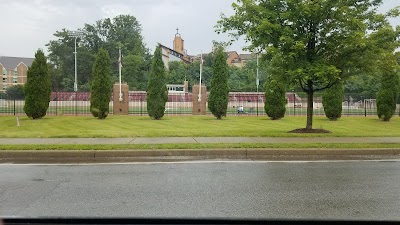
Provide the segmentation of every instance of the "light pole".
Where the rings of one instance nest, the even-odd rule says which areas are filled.
[[[198,98],[198,102],[201,102],[202,94],[202,73],[203,55],[201,50],[200,68],[200,72],[199,83],[199,91]]]
[[[259,55],[258,53],[256,57],[257,61],[257,67],[256,82],[257,99],[257,117],[259,114]]]
[[[122,86],[121,88],[122,84],[121,72],[122,70],[122,60],[121,51],[121,47],[119,47],[119,57],[118,61],[119,65],[119,101],[121,102],[123,101]]]
[[[83,37],[84,33],[83,31],[69,31],[68,34],[69,37],[71,37],[75,38],[75,49],[74,53],[75,57],[75,75],[74,88],[74,92],[76,92],[78,91],[77,78],[77,38]]]
[[[69,37],[71,37],[75,38],[75,49],[74,53],[75,57],[75,77],[74,84],[75,102],[75,115],[77,115],[77,93],[78,89],[77,78],[77,38],[83,36],[84,32],[80,31],[69,31],[68,34]]]

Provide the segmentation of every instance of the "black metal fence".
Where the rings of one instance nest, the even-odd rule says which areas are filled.
[[[90,110],[90,93],[86,92],[52,92],[51,99],[47,115],[57,116],[68,115],[91,115]],[[265,116],[264,106],[265,100],[264,93],[246,92],[231,92],[229,95],[229,101],[227,114],[231,116]],[[345,95],[342,105],[342,116],[373,116],[377,114],[375,97],[364,97],[358,94],[351,93]],[[190,93],[170,93],[165,112],[166,115],[192,115],[193,102],[193,98],[198,98]],[[286,94],[287,102],[286,116],[302,116],[306,115],[307,109],[307,97],[302,93],[289,92]],[[146,92],[129,92],[129,115],[147,116],[147,97]],[[23,115],[25,100],[4,96],[0,96],[0,115]],[[322,103],[322,98],[319,96],[314,96],[314,115],[321,116],[325,115]],[[109,106],[111,115],[113,110],[113,103],[110,99]],[[398,103],[396,112],[400,117],[400,109]],[[212,114],[208,110],[207,114]]]

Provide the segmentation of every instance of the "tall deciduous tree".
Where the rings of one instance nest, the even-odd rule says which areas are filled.
[[[322,102],[324,109],[325,114],[328,119],[332,121],[334,121],[338,120],[341,116],[342,112],[342,108],[343,96],[344,95],[343,90],[343,85],[341,81],[340,81],[335,84],[329,88],[325,90],[322,96]]]
[[[81,29],[85,34],[77,39],[78,80],[79,90],[85,90],[90,82],[92,75],[92,67],[95,58],[100,48],[106,49],[110,56],[110,67],[113,80],[117,80],[118,74],[118,48],[121,47],[124,56],[123,79],[133,90],[145,90],[147,85],[147,80],[146,76],[150,67],[151,57],[146,47],[141,33],[142,29],[140,24],[134,16],[128,15],[120,15],[113,18],[107,18],[97,21],[93,24],[85,24]],[[58,39],[50,41],[47,45],[49,53],[49,61],[58,68],[58,76],[54,77],[60,90],[70,91],[73,90],[74,72],[74,38],[68,36],[68,30],[64,29],[53,34]]]
[[[213,66],[213,75],[211,81],[211,86],[210,95],[208,101],[208,107],[212,113],[217,119],[221,119],[223,115],[226,116],[227,108],[229,100],[229,95],[228,76],[229,78],[228,70],[228,66],[226,62],[226,55],[222,47],[219,47],[216,51],[215,56],[215,60]]]
[[[33,119],[39,119],[45,116],[49,106],[51,91],[51,85],[52,87],[50,76],[48,70],[47,60],[42,50],[38,50],[35,55],[35,58],[31,66],[28,71],[27,76],[27,81],[24,87],[25,99],[24,110],[27,116]]]
[[[263,0],[238,0],[232,5],[236,13],[231,17],[222,16],[217,26],[218,32],[230,32],[235,38],[243,34],[251,44],[248,49],[252,50],[265,51],[272,57],[277,55],[282,57],[285,74],[290,76],[301,88],[307,95],[307,115],[306,130],[312,130],[313,114],[313,99],[314,93],[330,87],[340,80],[369,68],[373,68],[374,62],[379,59],[379,49],[396,41],[392,36],[400,36],[390,26],[387,20],[388,16],[398,16],[398,10],[392,10],[387,15],[378,14],[377,8],[383,0],[348,0],[342,1],[320,0],[283,0],[279,1]],[[379,30],[386,30],[378,36]]]
[[[96,58],[93,68],[93,76],[91,84],[91,89],[90,110],[93,116],[99,119],[104,119],[108,116],[109,110],[109,104],[111,97],[112,89],[112,85],[110,67],[110,58],[108,54],[105,49],[100,49]]]
[[[160,120],[164,116],[165,110],[165,105],[168,100],[168,93],[165,81],[166,77],[165,76],[166,73],[164,63],[162,59],[162,55],[160,46],[157,46],[154,55],[152,62],[151,68],[148,81],[147,96],[147,108],[148,114],[152,119]]]

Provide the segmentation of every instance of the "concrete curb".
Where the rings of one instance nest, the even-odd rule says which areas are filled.
[[[307,149],[181,149],[165,150],[161,149],[159,150],[85,150],[80,151],[72,150],[71,151],[65,150],[60,151],[56,150],[24,150],[0,151],[0,162],[26,163],[41,162],[58,162],[56,163],[69,162],[126,162],[141,161],[186,160],[217,159],[248,159],[252,160],[273,159],[277,160],[282,159],[366,159],[389,158],[400,158],[400,149]]]

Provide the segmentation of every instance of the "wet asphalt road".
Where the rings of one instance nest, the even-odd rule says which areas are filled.
[[[346,219],[400,220],[400,162],[346,161],[348,162],[204,162],[147,164],[109,165],[0,165],[0,216],[59,217],[151,217],[266,218]]]

